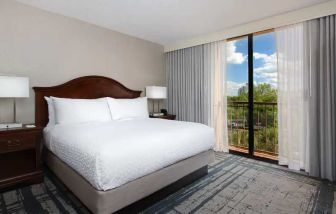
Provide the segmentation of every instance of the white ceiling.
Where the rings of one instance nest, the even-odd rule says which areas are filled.
[[[161,44],[167,44],[197,36],[223,30],[226,28],[238,25],[309,6],[327,1],[329,0],[17,0],[21,2],[36,7],[91,23],[137,37]]]

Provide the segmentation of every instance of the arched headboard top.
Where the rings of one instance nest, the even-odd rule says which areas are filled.
[[[47,103],[44,98],[51,96],[65,98],[92,99],[105,97],[122,98],[135,98],[140,97],[141,91],[132,90],[126,87],[117,81],[107,77],[99,76],[84,76],[72,80],[60,85],[49,87],[33,87],[35,94],[35,122],[37,126],[46,126],[48,122],[48,108]]]

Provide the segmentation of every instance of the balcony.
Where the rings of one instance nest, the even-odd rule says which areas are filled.
[[[254,123],[254,155],[257,156],[271,159],[276,160],[278,159],[278,136],[277,107],[277,103],[269,102],[254,102],[253,125]],[[248,151],[248,102],[228,102],[228,119],[229,141],[229,145],[231,150],[247,153]]]

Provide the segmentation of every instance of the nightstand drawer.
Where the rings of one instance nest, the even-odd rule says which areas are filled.
[[[43,175],[41,166],[40,155],[40,146],[42,135],[42,127],[38,127],[28,128],[25,126],[21,128],[16,128],[5,130],[0,130],[0,191],[14,186],[18,184],[30,184],[39,183],[43,181]]]
[[[18,151],[22,150],[35,148],[36,140],[34,135],[22,135],[18,136],[14,136],[2,137],[0,139],[0,153],[4,153],[14,151]]]

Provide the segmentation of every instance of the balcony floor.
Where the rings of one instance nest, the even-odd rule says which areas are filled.
[[[278,159],[278,155],[270,152],[256,151],[254,152],[254,156],[259,157],[266,158],[268,159],[277,161]],[[233,146],[230,145],[229,148],[230,150],[238,152],[245,153],[247,154],[248,153],[248,149],[246,148],[244,148]]]

